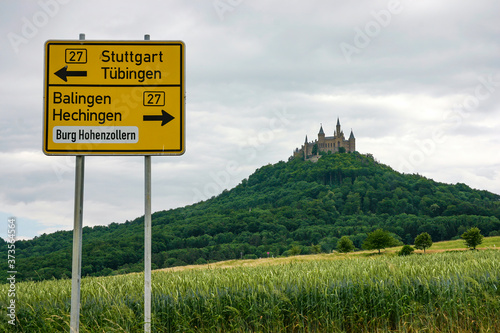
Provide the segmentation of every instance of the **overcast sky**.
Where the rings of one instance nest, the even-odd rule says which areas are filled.
[[[415,173],[446,183],[464,183],[472,187],[500,194],[500,22],[500,1],[408,1],[271,1],[267,0],[149,1],[10,0],[0,2],[0,219],[0,238],[7,235],[7,217],[16,216],[19,239],[73,228],[75,156],[45,156],[42,151],[44,44],[49,39],[75,40],[84,32],[87,40],[143,40],[146,33],[154,40],[182,40],[186,46],[186,151],[183,156],[152,156],[152,209],[156,211],[185,206],[203,200],[235,186],[261,166],[287,160],[293,150],[304,142],[304,138],[316,139],[321,122],[327,135],[333,135],[338,116],[346,136],[353,129],[359,153],[372,153],[376,159],[400,172]],[[126,222],[144,214],[144,156],[105,157],[89,156],[85,160],[84,226]]]

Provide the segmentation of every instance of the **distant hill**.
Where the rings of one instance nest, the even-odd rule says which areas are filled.
[[[370,154],[364,155],[355,152],[324,155],[315,163],[299,159],[263,166],[234,188],[206,201],[181,208],[157,212],[152,215],[153,226],[152,269],[233,259],[278,256],[300,253],[330,252],[342,236],[349,235],[358,249],[369,232],[379,228],[388,230],[403,243],[410,244],[420,232],[428,232],[434,241],[455,239],[470,227],[477,226],[485,236],[500,235],[500,196],[490,192],[472,189],[464,184],[443,184],[415,174],[402,174],[376,161]],[[83,232],[83,251],[82,274],[95,276],[117,274],[143,270],[143,244],[144,240],[143,217],[121,224],[113,223],[108,226],[84,227]],[[36,280],[71,277],[72,231],[60,231],[29,240],[16,242],[16,261],[19,280]],[[5,266],[0,272],[0,278],[4,279],[7,270]],[[4,241],[0,239],[0,246],[5,246]]]

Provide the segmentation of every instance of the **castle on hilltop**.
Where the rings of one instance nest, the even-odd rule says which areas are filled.
[[[318,139],[312,142],[308,142],[307,135],[306,135],[304,143],[300,149],[297,147],[293,153],[292,157],[297,157],[304,158],[305,160],[313,158],[318,156],[320,152],[331,153],[338,152],[340,148],[344,148],[346,152],[355,152],[355,138],[352,129],[349,138],[346,140],[340,124],[339,117],[337,119],[336,129],[333,136],[325,136],[325,134],[321,123],[318,135]]]

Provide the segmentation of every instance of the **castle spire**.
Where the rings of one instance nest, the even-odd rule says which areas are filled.
[[[350,140],[356,139],[355,138],[351,127],[351,132],[349,137],[349,141]]]
[[[335,136],[340,136],[341,134],[341,127],[339,119],[339,116],[337,119],[336,129]]]
[[[307,134],[305,138],[305,143],[307,144],[308,143]]]
[[[319,135],[323,134],[324,135],[325,134],[322,127],[322,125],[320,122],[320,130],[318,134],[321,134]]]

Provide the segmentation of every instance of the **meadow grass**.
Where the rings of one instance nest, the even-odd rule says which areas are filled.
[[[437,242],[434,242],[431,247],[426,249],[426,252],[433,253],[437,252],[441,252],[451,250],[469,250],[465,243],[464,239],[459,239],[455,240]],[[490,237],[484,237],[483,242],[476,248],[480,250],[491,249],[500,249],[500,236],[492,236]],[[386,252],[397,252],[401,250],[402,246],[398,246],[385,249]],[[416,253],[423,253],[423,250],[416,250]],[[369,253],[373,253],[370,250]],[[365,253],[368,251],[364,251]]]
[[[463,239],[457,239],[457,240],[438,242],[434,243],[430,249],[437,250],[441,250],[458,249],[460,248],[467,249],[467,248]],[[495,236],[491,237],[484,237],[482,244],[478,245],[476,249],[500,249],[500,236]]]
[[[265,265],[231,265],[206,268],[154,271],[152,278],[153,332],[500,332],[500,250],[483,250],[406,256],[383,255],[369,256],[321,255],[309,261],[301,257],[286,258],[286,261],[260,260]],[[141,332],[143,328],[143,274],[131,274],[118,276],[82,279],[80,332]],[[16,284],[16,326],[12,327],[4,320],[0,321],[0,331],[35,332],[69,332],[71,280],[52,280],[40,282],[24,282]],[[8,285],[1,285],[0,290],[1,317],[6,318],[7,296]]]

